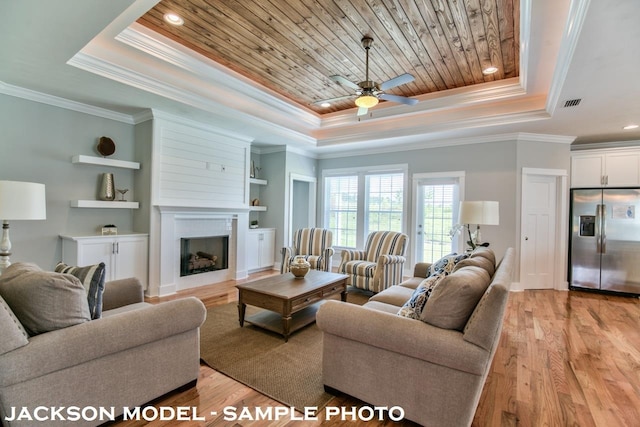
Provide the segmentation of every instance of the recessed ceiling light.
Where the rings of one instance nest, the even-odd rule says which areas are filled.
[[[324,102],[320,104],[321,107],[326,108],[330,107],[332,105],[328,102]]]
[[[631,124],[623,127],[624,130],[628,130],[635,129],[639,127],[639,125],[635,124]]]
[[[184,20],[178,15],[174,13],[168,13],[164,15],[164,20],[168,23],[175,26],[179,26],[184,24]]]
[[[491,66],[486,68],[482,71],[483,73],[483,74],[487,75],[495,73],[498,71],[498,68],[493,66]]]

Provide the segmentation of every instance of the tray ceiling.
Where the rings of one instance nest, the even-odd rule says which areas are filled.
[[[353,108],[354,97],[334,103],[329,107],[321,107],[313,102],[352,94],[353,90],[328,79],[332,75],[341,75],[355,83],[365,80],[365,52],[361,44],[362,36],[373,36],[374,42],[369,54],[370,80],[380,83],[404,73],[410,73],[416,78],[413,82],[393,88],[388,93],[410,97],[519,76],[519,0],[428,0],[414,1],[384,0],[364,2],[360,0],[302,1],[270,0],[244,2],[227,0],[163,0],[138,19],[139,23],[221,64],[300,105],[321,114]],[[176,13],[184,19],[184,26],[168,25],[162,17],[167,13]],[[497,73],[485,75],[482,71],[489,66],[498,67]]]

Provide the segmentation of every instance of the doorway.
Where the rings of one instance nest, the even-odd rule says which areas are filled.
[[[289,242],[294,231],[303,228],[316,227],[316,193],[317,179],[313,177],[295,174],[291,174],[289,182],[289,221],[285,243]]]
[[[523,168],[522,180],[520,259],[520,289],[561,289],[564,282],[566,266],[566,248],[567,180],[567,172],[563,170],[537,169]]]

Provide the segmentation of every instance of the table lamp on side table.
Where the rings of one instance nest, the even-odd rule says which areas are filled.
[[[499,201],[460,201],[459,219],[459,223],[466,225],[467,231],[469,235],[469,239],[472,244],[472,248],[475,248],[475,246],[481,244],[480,229],[480,225],[499,225]],[[474,243],[471,236],[470,227],[471,224],[477,224],[475,241]]]
[[[9,237],[9,220],[42,220],[46,219],[46,208],[45,185],[38,183],[0,180],[0,220],[3,220],[2,233],[2,237],[0,241],[0,275],[11,264],[9,260],[11,247],[11,243]]]

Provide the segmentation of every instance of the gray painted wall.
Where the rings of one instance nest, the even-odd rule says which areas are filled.
[[[6,95],[0,93],[0,180],[39,182],[46,184],[47,219],[43,221],[14,221],[9,224],[12,247],[11,262],[26,261],[34,262],[44,269],[52,269],[61,258],[61,243],[57,235],[67,233],[94,233],[107,223],[114,223],[121,230],[132,230],[132,210],[124,209],[87,209],[70,207],[70,199],[96,199],[101,174],[105,172],[114,173],[115,187],[131,189],[126,195],[127,200],[136,200],[133,170],[87,165],[71,164],[71,157],[79,154],[99,156],[94,150],[100,136],[108,136],[116,142],[116,151],[112,158],[130,161],[134,160],[134,126],[132,125]]]

